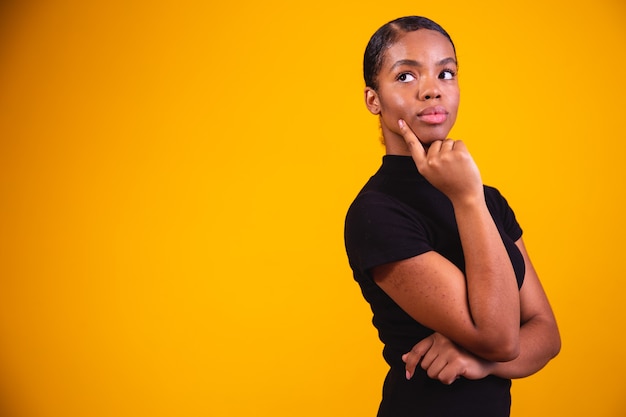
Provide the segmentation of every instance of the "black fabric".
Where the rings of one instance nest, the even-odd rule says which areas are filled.
[[[407,381],[401,355],[407,352],[419,341],[433,333],[431,329],[425,327],[405,313],[374,281],[370,272],[373,267],[419,255],[429,251],[435,251],[444,256],[464,272],[465,268],[463,253],[452,206],[448,198],[429,183],[419,173],[411,157],[386,155],[379,170],[365,185],[348,210],[345,225],[345,243],[350,265],[363,294],[373,310],[373,322],[384,345],[383,355],[390,367],[384,386],[378,417],[461,417],[465,416],[500,417],[509,415],[511,381],[492,376],[476,381],[461,379],[448,386],[429,378],[419,366],[412,380]],[[525,274],[523,257],[514,243],[523,235],[511,208],[496,188],[485,186],[486,203],[508,251],[520,288]]]

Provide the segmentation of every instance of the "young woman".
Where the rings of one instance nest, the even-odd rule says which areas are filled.
[[[459,102],[456,53],[452,40],[443,28],[425,17],[410,16],[394,20],[381,27],[370,39],[364,55],[365,103],[370,112],[379,117],[386,150],[381,167],[362,189],[348,211],[345,227],[345,240],[348,257],[354,276],[373,311],[373,322],[384,345],[383,355],[390,367],[384,386],[378,417],[451,416],[501,417],[510,415],[510,379],[528,376],[540,369],[560,351],[560,338],[553,313],[523,243],[521,229],[505,198],[494,188],[483,185],[479,171],[463,142],[446,138],[456,119]]]

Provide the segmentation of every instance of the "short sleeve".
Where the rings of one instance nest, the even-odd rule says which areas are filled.
[[[345,224],[345,244],[350,264],[355,273],[355,278],[370,277],[369,272],[373,267],[413,257],[432,250],[428,240],[428,232],[413,210],[408,206],[388,195],[370,191],[359,195],[355,200],[348,211]]]
[[[511,240],[516,241],[521,237],[523,233],[522,229],[517,220],[514,212],[503,195],[495,188],[491,187],[485,187],[486,193],[486,200],[491,212],[497,223],[501,225],[504,232],[508,235]]]

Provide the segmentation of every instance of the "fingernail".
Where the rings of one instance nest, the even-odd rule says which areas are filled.
[[[411,374],[407,369],[406,374],[406,379],[409,380],[411,379]]]
[[[398,122],[399,127],[402,128],[404,127],[405,123],[402,119],[399,119]]]

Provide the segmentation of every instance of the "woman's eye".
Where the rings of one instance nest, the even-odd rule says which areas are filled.
[[[407,82],[409,82],[415,80],[415,78],[412,74],[408,73],[402,73],[397,77],[398,81],[406,83]]]
[[[456,73],[450,70],[445,70],[441,72],[439,76],[440,79],[449,80],[454,79],[455,74]]]

